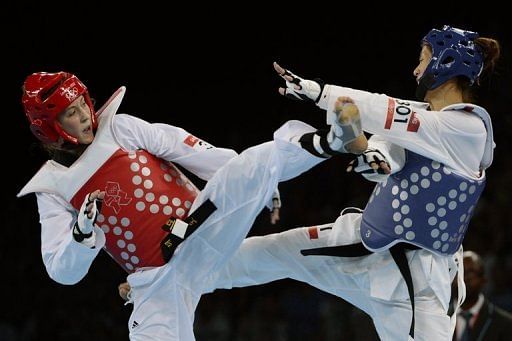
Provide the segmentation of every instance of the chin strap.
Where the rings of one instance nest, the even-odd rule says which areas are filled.
[[[420,101],[424,101],[427,91],[430,90],[435,81],[434,76],[435,75],[429,74],[425,74],[427,75],[423,75],[423,76],[420,80],[415,93],[416,98]]]

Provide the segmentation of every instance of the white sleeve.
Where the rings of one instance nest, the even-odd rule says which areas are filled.
[[[354,100],[360,111],[363,130],[375,134],[383,136],[392,143],[419,154],[447,165],[460,173],[473,177],[478,178],[480,171],[480,165],[483,155],[487,133],[483,122],[475,115],[460,111],[429,111],[425,103],[412,102],[393,98],[384,95],[327,84],[318,105],[328,111],[333,110],[336,99],[340,96],[349,96]],[[470,149],[474,153],[466,153]]]
[[[141,119],[125,114],[120,114],[115,116],[113,128],[116,138],[121,145],[128,150],[143,149],[156,156],[168,161],[174,162],[182,166],[200,178],[207,181],[212,177],[214,173],[231,159],[238,154],[233,150],[215,147],[189,133],[183,129],[171,125],[158,123],[151,124]]]
[[[95,226],[95,247],[91,248],[74,240],[72,233],[72,226],[76,219],[76,211],[63,199],[53,194],[43,193],[36,193],[41,225],[41,249],[43,261],[49,276],[58,283],[71,285],[80,281],[87,273],[93,261],[105,243],[105,237],[103,231]]]

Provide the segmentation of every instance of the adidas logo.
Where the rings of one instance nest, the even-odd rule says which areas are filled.
[[[133,329],[134,328],[138,326],[140,324],[136,321],[133,321],[131,328]]]

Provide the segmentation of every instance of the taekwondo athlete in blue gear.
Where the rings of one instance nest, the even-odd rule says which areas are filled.
[[[413,72],[417,82],[421,84],[423,77],[433,78],[420,102],[396,99],[386,95],[321,83],[301,78],[274,63],[275,70],[286,80],[286,87],[278,89],[281,94],[300,100],[306,98],[331,114],[336,113],[340,97],[351,98],[360,111],[362,129],[373,135],[369,142],[369,148],[350,167],[364,175],[367,179],[379,182],[365,210],[345,209],[334,223],[294,229],[277,234],[246,239],[212,288],[227,288],[261,284],[284,278],[293,278],[347,300],[370,315],[382,340],[451,340],[455,321],[448,314],[452,282],[462,261],[460,244],[485,181],[485,170],[492,162],[494,144],[491,120],[486,110],[474,104],[468,95],[483,72],[491,71],[499,55],[499,43],[494,39],[479,37],[475,33],[449,27],[433,30],[422,40],[420,60]],[[383,167],[389,165],[391,175],[358,163],[374,163]],[[459,305],[464,297],[463,275],[458,271]]]
[[[399,242],[407,242],[438,253],[450,255],[455,253],[461,245],[475,207],[485,185],[485,175],[475,179],[452,172],[450,168],[436,161],[407,150],[406,155],[407,161],[405,167],[384,182],[377,185],[364,212],[361,227],[361,234],[363,242],[368,248],[374,251],[385,249]],[[482,53],[475,45],[474,40],[478,37],[477,33],[453,28],[446,26],[441,30],[433,29],[422,39],[432,50],[432,57],[419,82],[418,91],[421,100],[426,96],[426,90],[435,89],[454,77],[463,76],[473,85],[482,71],[483,65]],[[482,120],[486,123],[488,134],[492,137],[492,125],[487,112],[482,108],[457,105],[453,107],[448,107],[443,110],[468,110],[482,116]],[[403,106],[402,112],[410,112],[411,108]],[[488,160],[484,160],[483,168],[489,167]]]

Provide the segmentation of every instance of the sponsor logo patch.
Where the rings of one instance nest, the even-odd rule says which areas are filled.
[[[308,230],[310,240],[311,239],[318,239],[318,229],[315,225],[315,227],[310,227]]]
[[[201,151],[207,150],[213,148],[213,146],[206,142],[192,135],[188,135],[183,142],[194,149],[194,150]]]
[[[194,147],[194,146],[199,140],[198,138],[192,135],[189,135],[185,138],[184,143],[186,144],[190,146],[190,147]]]
[[[120,183],[116,182],[107,181],[105,188],[105,196],[103,202],[114,210],[117,215],[123,207],[121,206],[126,206],[131,202],[132,198],[128,197],[128,193],[120,189]]]

